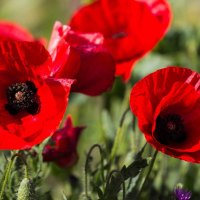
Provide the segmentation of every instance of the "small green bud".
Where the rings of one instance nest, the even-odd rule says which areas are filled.
[[[35,190],[34,186],[33,181],[27,178],[24,178],[21,182],[19,187],[17,196],[17,200],[35,200],[37,199],[35,194]]]

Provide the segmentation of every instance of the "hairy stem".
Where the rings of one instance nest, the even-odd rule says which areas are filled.
[[[85,192],[86,198],[90,199],[88,193],[88,168],[92,152],[96,147],[97,149],[98,147],[101,158],[101,173],[103,185],[104,188],[105,180],[104,174],[103,167],[104,169],[103,162],[103,151],[100,145],[98,144],[94,144],[90,149],[87,155],[85,166]]]
[[[3,180],[0,192],[0,200],[3,200],[5,190],[6,186],[7,183],[10,176],[11,171],[12,167],[15,157],[16,156],[12,156],[12,157],[8,162],[6,168],[5,173],[3,177]]]
[[[128,113],[129,109],[130,108],[127,108],[122,115],[121,120],[120,118],[120,123],[118,128],[117,131],[114,142],[111,152],[111,156],[110,159],[112,162],[114,158],[116,153],[117,149],[118,146],[121,141],[123,132],[122,130],[125,118],[127,113]]]
[[[154,165],[158,152],[157,150],[155,151],[150,164],[149,169],[143,183],[142,184],[137,194],[136,199],[140,199],[140,196],[149,178],[149,177]]]
[[[8,162],[6,167],[5,174],[3,177],[3,180],[0,192],[0,200],[3,200],[4,195],[6,186],[7,183],[11,173],[12,166],[16,157],[19,157],[23,162],[25,166],[25,177],[28,178],[28,169],[26,161],[22,155],[18,153],[13,152],[15,153],[14,154]]]

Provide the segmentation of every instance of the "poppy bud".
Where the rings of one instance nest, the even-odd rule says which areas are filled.
[[[17,200],[35,200],[37,199],[35,193],[35,188],[32,180],[28,178],[24,178],[21,182],[19,187],[17,196]]]
[[[73,126],[71,116],[68,116],[64,126],[63,128],[56,131],[51,138],[50,141],[51,144],[47,144],[44,148],[42,155],[43,155],[43,161],[46,162],[55,162],[58,166],[63,167],[70,167],[74,165],[77,162],[78,158],[78,154],[76,149],[80,135],[84,128],[85,127],[75,127]]]

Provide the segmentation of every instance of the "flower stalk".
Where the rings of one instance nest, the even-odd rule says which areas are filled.
[[[96,148],[100,149],[99,150],[100,155],[101,159],[100,164],[101,162],[101,173],[103,185],[103,189],[104,188],[105,182],[105,178],[103,170],[103,151],[100,145],[98,144],[94,144],[90,149],[87,155],[85,164],[85,168],[84,172],[85,170],[84,176],[85,174],[85,195],[87,199],[91,199],[90,198],[88,194],[88,168],[91,157],[92,151]]]
[[[5,191],[6,185],[10,176],[11,171],[14,160],[15,157],[12,157],[10,161],[8,163],[6,168],[5,175],[3,180],[2,185],[0,192],[0,200],[3,200],[4,193]]]
[[[14,154],[8,162],[7,165],[5,172],[5,174],[3,178],[2,186],[0,192],[0,200],[3,200],[4,195],[7,182],[8,182],[11,172],[12,167],[16,157],[19,157],[21,159],[25,166],[25,177],[28,178],[28,169],[27,164],[24,158],[21,154],[17,153],[14,153]]]
[[[155,151],[150,164],[148,171],[143,183],[142,184],[136,196],[136,199],[140,199],[140,196],[146,184],[149,179],[149,177],[154,165],[158,152],[157,150]]]
[[[122,138],[123,134],[123,126],[125,119],[127,112],[128,114],[129,108],[127,108],[122,115],[121,120],[120,118],[120,123],[118,128],[117,131],[114,142],[111,152],[110,160],[113,161],[114,158],[116,154],[117,150],[117,148]]]

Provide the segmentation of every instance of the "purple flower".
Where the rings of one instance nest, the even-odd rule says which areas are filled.
[[[177,187],[174,191],[175,197],[176,195],[176,200],[189,200],[190,199],[192,195],[190,191],[187,191],[179,187]]]

